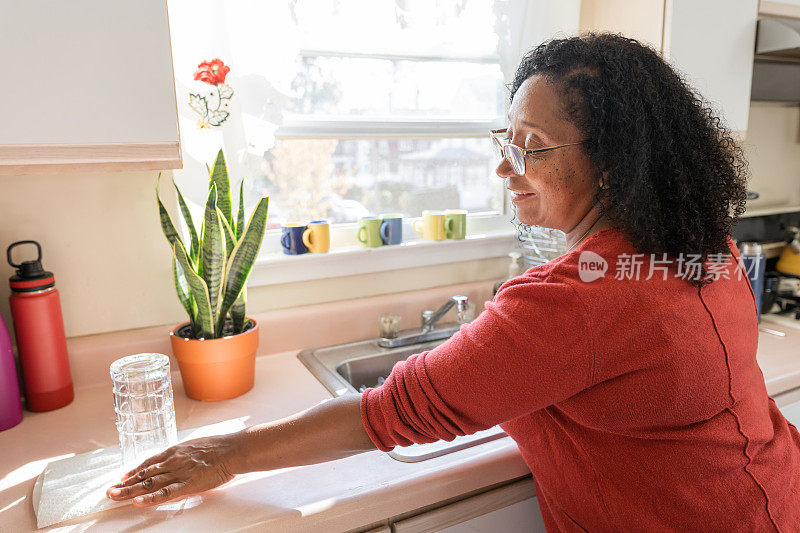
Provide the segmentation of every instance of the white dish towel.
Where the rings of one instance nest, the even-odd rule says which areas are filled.
[[[106,498],[106,491],[108,487],[119,482],[124,472],[122,467],[119,446],[115,445],[106,448],[51,462],[39,476],[34,487],[32,501],[39,529],[70,519],[113,508],[130,504],[130,500],[123,502],[116,502]],[[178,432],[178,442],[207,436],[232,433],[245,428],[244,419],[232,419],[226,421]]]

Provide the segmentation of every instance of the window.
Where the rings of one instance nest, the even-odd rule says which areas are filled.
[[[270,195],[270,224],[326,218],[333,224],[356,222],[360,216],[383,213],[401,213],[408,217],[419,217],[424,209],[462,208],[479,214],[502,213],[504,198],[501,179],[492,178],[495,164],[485,138],[415,138],[413,148],[401,149],[399,139],[278,139],[273,147],[263,157],[253,156],[248,163],[253,201],[261,195]]]
[[[279,229],[282,224],[326,217],[334,224],[332,240],[337,247],[356,246],[354,226],[360,216],[390,212],[412,219],[426,209],[463,208],[470,212],[469,230],[474,233],[511,230],[503,182],[493,174],[496,164],[487,131],[503,125],[507,95],[505,87],[523,49],[520,29],[533,14],[525,0],[297,0],[279,1],[169,0],[169,10],[185,169],[175,176],[191,205],[202,206],[207,186],[203,171],[221,145],[225,149],[233,182],[245,175],[245,206],[250,207],[263,195],[270,196],[269,232],[262,246],[262,256],[280,255]],[[235,93],[229,104],[230,118],[220,127],[200,128],[188,104],[188,94],[209,87],[191,78],[197,63],[219,56],[231,69],[228,81]],[[406,242],[418,239],[409,226],[404,232]]]

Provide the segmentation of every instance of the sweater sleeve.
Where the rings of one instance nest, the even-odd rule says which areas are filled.
[[[397,363],[383,386],[364,391],[361,401],[361,417],[368,435],[380,450],[389,451],[392,447],[446,440],[479,431],[569,398],[591,384],[594,357],[586,311],[574,288],[567,283],[542,280],[528,275],[508,281],[473,322],[465,325],[451,338],[433,350],[410,356],[407,360]]]

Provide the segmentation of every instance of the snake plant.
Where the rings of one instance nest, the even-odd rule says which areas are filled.
[[[161,227],[173,252],[173,279],[178,298],[189,316],[193,336],[197,339],[215,339],[225,335],[242,333],[247,326],[246,311],[246,282],[259,251],[266,227],[269,197],[261,197],[246,226],[243,195],[243,180],[240,186],[238,210],[235,220],[233,216],[229,179],[223,151],[220,150],[209,173],[209,190],[205,205],[202,225],[198,234],[186,202],[174,181],[181,213],[188,229],[190,241],[187,249],[159,195],[160,174],[156,191]]]

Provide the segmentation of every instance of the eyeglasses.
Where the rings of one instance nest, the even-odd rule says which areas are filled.
[[[507,128],[503,129],[495,130],[490,131],[490,136],[494,141],[493,145],[498,156],[507,159],[517,174],[521,175],[525,175],[525,156],[534,153],[540,153],[549,151],[564,147],[586,143],[587,139],[581,141],[554,146],[537,149],[524,149],[507,141],[508,139],[501,139],[498,135],[507,133]]]

